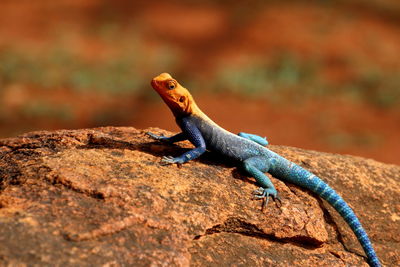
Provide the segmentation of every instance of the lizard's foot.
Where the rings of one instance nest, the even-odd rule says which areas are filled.
[[[182,164],[185,162],[179,157],[177,157],[175,158],[171,156],[164,156],[161,160],[161,165],[165,166],[166,165],[175,164],[173,163]]]
[[[268,205],[269,199],[269,197],[270,195],[275,202],[277,199],[280,204],[279,206],[281,206],[282,203],[277,191],[273,188],[266,188],[260,187],[253,192],[254,198],[263,200],[262,209],[262,210]]]
[[[153,139],[162,141],[166,139],[168,138],[163,135],[157,135],[153,133],[149,132],[144,133]]]

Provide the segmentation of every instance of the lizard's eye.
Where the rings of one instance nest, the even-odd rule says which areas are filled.
[[[169,81],[168,84],[168,89],[172,90],[176,88],[176,83],[173,81]]]

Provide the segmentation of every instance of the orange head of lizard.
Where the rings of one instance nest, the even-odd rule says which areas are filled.
[[[151,84],[152,86],[158,93],[174,114],[177,117],[188,115],[192,114],[194,106],[195,105],[192,97],[188,90],[180,85],[176,80],[172,78],[170,74],[166,73],[163,73],[152,79]]]

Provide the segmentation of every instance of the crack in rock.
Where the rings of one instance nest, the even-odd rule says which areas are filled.
[[[313,238],[306,236],[296,236],[284,238],[279,238],[272,234],[268,234],[261,230],[255,225],[251,223],[245,221],[239,218],[232,217],[227,219],[224,223],[216,225],[212,227],[207,229],[203,235],[198,235],[194,237],[194,240],[197,240],[205,236],[223,232],[228,233],[235,233],[257,238],[264,239],[280,243],[290,243],[303,248],[312,249],[317,248],[321,246],[321,242]]]
[[[357,252],[350,249],[346,246],[342,233],[339,231],[339,227],[338,225],[329,211],[325,206],[322,199],[318,198],[318,203],[320,207],[323,212],[326,222],[332,226],[335,232],[336,236],[336,238],[338,241],[342,246],[344,250],[348,252],[364,258],[366,259],[366,257],[365,256],[358,253]],[[333,252],[330,253],[333,254]],[[340,258],[339,255],[338,258]]]

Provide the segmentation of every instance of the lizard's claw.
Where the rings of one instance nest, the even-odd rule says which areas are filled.
[[[280,195],[279,196],[278,192],[274,198],[275,202],[276,203],[278,208],[280,208],[282,205],[282,201]],[[279,202],[279,206],[278,204]]]
[[[253,191],[253,194],[255,199],[263,199],[262,210],[268,205],[269,200],[269,196],[271,196],[274,201],[278,200],[281,206],[282,203],[280,198],[277,192],[274,188],[265,188],[261,187]]]
[[[161,160],[161,165],[165,165],[163,166],[175,163],[174,160],[174,158],[170,156],[164,156]]]

